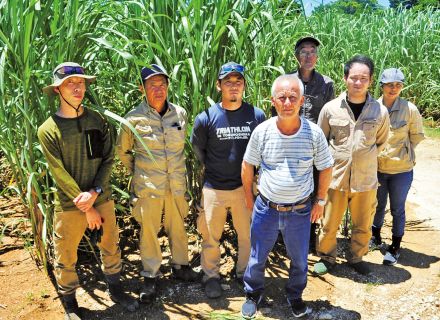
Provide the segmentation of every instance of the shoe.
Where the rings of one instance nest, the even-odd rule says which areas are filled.
[[[199,279],[199,273],[198,273],[192,269],[189,265],[180,265],[180,267],[178,270],[176,267],[172,267],[172,273],[174,277],[174,278],[187,282],[191,282],[195,281]]]
[[[258,293],[247,293],[246,296],[246,300],[241,309],[241,314],[244,319],[251,319],[255,318],[258,310],[258,306],[262,301],[262,294]]]
[[[82,313],[78,305],[75,295],[75,293],[67,295],[66,295],[62,297],[62,301],[64,305],[65,309],[65,314],[64,319],[67,320],[81,320],[82,316]]]
[[[381,250],[385,244],[386,243],[383,243],[381,239],[374,236],[372,236],[369,242],[369,251]]]
[[[129,295],[124,292],[121,283],[118,283],[114,284],[108,284],[108,292],[109,296],[113,302],[118,303],[126,310],[130,312],[132,312],[136,311],[139,307],[139,305],[137,301]]]
[[[222,294],[222,288],[220,284],[220,280],[217,278],[209,278],[205,283],[205,293],[208,298],[212,298],[211,299],[220,297]]]
[[[357,272],[360,274],[365,275],[369,275],[371,272],[371,270],[367,263],[363,261],[362,261],[355,263],[351,263],[349,264],[351,268],[352,268]]]
[[[288,298],[288,302],[291,308],[293,316],[296,318],[299,318],[304,316],[310,313],[311,312],[311,308],[307,307],[307,306],[302,299],[303,298],[297,298],[299,299],[289,300]]]
[[[330,262],[323,259],[321,259],[321,260],[314,264],[314,273],[318,275],[323,275],[329,272],[335,267],[335,263],[330,263]]]
[[[140,291],[139,298],[140,302],[143,303],[151,303],[154,299],[156,297],[157,291],[157,280],[156,276],[155,278],[144,277],[144,282],[143,286]]]
[[[383,265],[386,265],[391,266],[397,264],[398,258],[400,257],[400,253],[398,250],[393,253],[391,252],[393,251],[388,249],[385,254],[384,257],[383,261]]]

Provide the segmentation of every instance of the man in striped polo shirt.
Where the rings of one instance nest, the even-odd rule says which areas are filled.
[[[304,87],[300,79],[295,75],[282,75],[275,80],[272,87],[272,103],[275,107],[278,115],[259,125],[253,133],[247,147],[242,166],[242,178],[247,208],[253,208],[251,231],[251,254],[244,277],[246,300],[242,307],[243,318],[253,318],[256,314],[258,305],[261,301],[264,288],[264,271],[267,258],[281,232],[290,260],[289,279],[285,287],[289,304],[295,317],[302,317],[310,311],[301,298],[307,282],[307,260],[310,231],[310,223],[318,220],[322,217],[327,190],[331,179],[333,162],[325,137],[319,127],[305,118],[299,116],[299,110],[304,101]],[[254,169],[259,166],[259,195],[254,203],[252,184]],[[315,199],[309,199],[313,189],[313,165],[319,170],[319,184]]]

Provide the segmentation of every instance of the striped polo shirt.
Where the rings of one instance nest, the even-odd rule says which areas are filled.
[[[321,129],[315,124],[301,117],[300,129],[293,135],[284,135],[278,129],[276,123],[277,117],[273,117],[261,124],[253,131],[244,156],[244,161],[252,165],[260,167],[258,187],[259,192],[270,201],[281,204],[295,203],[309,196],[313,190],[313,164],[320,171],[333,166],[333,160],[325,137]]]

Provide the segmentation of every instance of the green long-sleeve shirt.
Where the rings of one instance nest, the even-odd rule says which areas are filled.
[[[38,137],[50,171],[57,185],[57,196],[60,203],[56,203],[56,210],[76,210],[73,200],[82,192],[87,191],[96,186],[100,186],[103,190],[95,202],[97,206],[111,197],[110,178],[114,155],[113,144],[113,129],[102,115],[92,110],[85,108],[83,114],[79,117],[81,133],[78,129],[77,118],[64,118],[54,115],[47,119],[38,129]]]

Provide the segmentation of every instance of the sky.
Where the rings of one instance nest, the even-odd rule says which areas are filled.
[[[310,15],[313,10],[316,6],[319,6],[322,2],[325,4],[335,1],[333,0],[303,0],[304,6],[305,6],[305,10],[307,15]],[[378,3],[383,6],[388,7],[389,5],[389,4],[388,0],[378,0]]]

